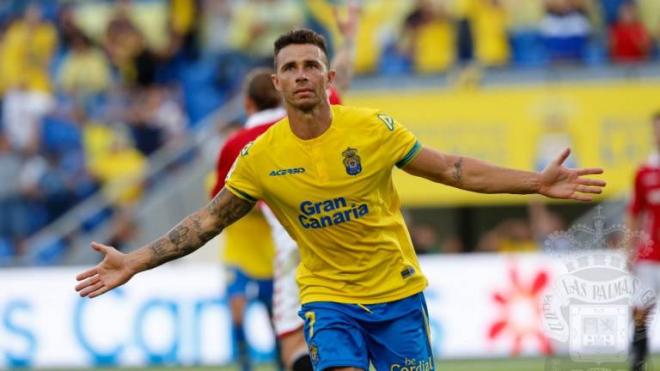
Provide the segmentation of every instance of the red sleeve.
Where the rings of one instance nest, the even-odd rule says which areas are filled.
[[[341,100],[339,93],[334,86],[330,86],[328,89],[328,98],[331,105],[339,105],[342,103]]]
[[[255,140],[264,132],[274,124],[272,123],[260,125],[249,129],[241,129],[229,137],[224,144],[219,154],[216,164],[216,182],[211,193],[211,197],[214,197],[224,187],[226,178],[234,162],[244,147],[251,141]]]
[[[238,154],[235,143],[237,137],[232,135],[224,144],[220,151],[216,164],[216,182],[210,194],[212,199],[225,185],[225,179]]]
[[[640,214],[646,207],[646,203],[645,190],[642,183],[642,179],[643,171],[639,169],[636,174],[634,184],[633,193],[629,207],[629,212],[632,216],[636,216]]]

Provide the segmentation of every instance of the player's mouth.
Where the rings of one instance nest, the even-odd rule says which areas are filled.
[[[314,91],[315,90],[306,88],[304,89],[298,89],[294,91],[294,95],[298,95],[300,94],[305,95],[309,95],[314,93]]]

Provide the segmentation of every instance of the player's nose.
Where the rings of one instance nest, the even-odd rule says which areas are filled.
[[[296,83],[303,84],[308,82],[309,80],[306,74],[305,73],[301,73],[296,76]]]

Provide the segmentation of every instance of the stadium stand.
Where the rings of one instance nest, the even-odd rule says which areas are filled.
[[[114,215],[125,215],[168,175],[199,156],[191,138],[196,133],[214,134],[215,129],[200,130],[201,126],[217,125],[209,116],[237,93],[242,76],[251,66],[269,63],[269,46],[274,34],[296,26],[313,27],[337,42],[337,33],[330,19],[330,5],[327,1],[313,0],[302,5],[292,0],[252,1],[139,0],[70,2],[49,0],[27,2],[11,0],[0,5],[0,89],[2,100],[0,155],[4,182],[1,196],[0,231],[5,261],[20,257],[23,264],[54,264],[65,256],[76,230],[90,232],[112,221]],[[630,74],[654,64],[659,59],[660,20],[650,15],[659,8],[656,1],[642,0],[637,2],[570,0],[526,1],[509,0],[417,1],[389,3],[382,1],[365,2],[357,48],[356,71],[361,74],[364,87],[388,86],[384,79],[409,83],[474,85],[541,74],[545,78]],[[29,239],[86,199],[104,200],[73,228],[63,234]],[[33,246],[36,240],[53,245],[48,248]],[[621,73],[615,66],[623,64],[630,68]],[[52,252],[38,255],[35,250]]]

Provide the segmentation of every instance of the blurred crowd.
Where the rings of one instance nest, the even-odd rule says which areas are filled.
[[[573,64],[596,65],[608,63],[637,63],[658,59],[658,47],[660,40],[660,0],[465,0],[461,1],[417,0],[414,8],[405,18],[395,51],[418,72],[436,72],[443,71],[457,64],[476,63],[481,66],[496,68],[510,65],[521,66],[545,66],[555,64]]]
[[[148,168],[149,156],[163,147],[175,149],[184,141],[188,131],[239,91],[243,75],[254,66],[272,64],[272,41],[280,34],[295,27],[306,26],[324,34],[332,46],[340,41],[331,13],[346,2],[325,0],[67,0],[2,0],[0,4],[0,179],[0,258],[24,254],[24,240],[99,190],[111,198],[116,215],[139,199],[146,184],[140,182]],[[361,5],[361,24],[356,43],[355,72],[361,74],[440,73],[465,64],[494,68],[572,63],[576,64],[631,63],[657,60],[660,35],[660,0],[362,0]]]

